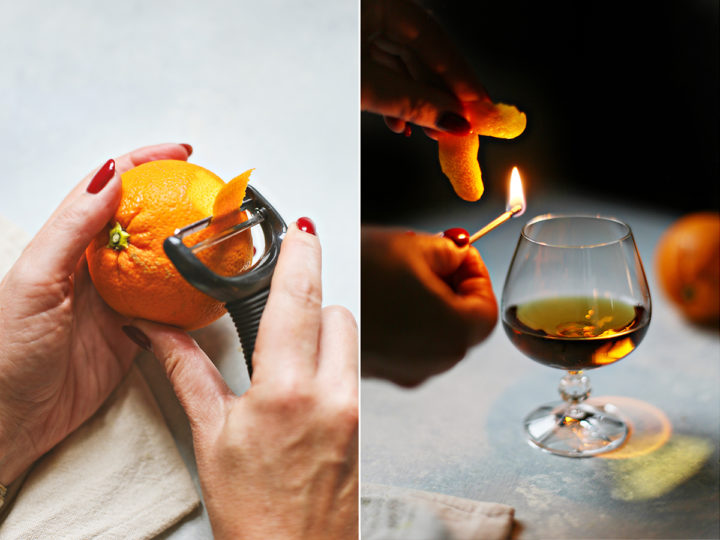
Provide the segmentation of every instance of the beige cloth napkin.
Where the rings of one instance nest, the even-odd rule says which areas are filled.
[[[363,483],[361,490],[361,535],[363,540],[506,540],[511,534],[515,509],[504,504],[476,501],[442,494],[383,485]]]
[[[128,375],[95,415],[35,464],[29,473],[0,528],[0,539],[145,539],[154,537],[180,521],[199,505],[200,500],[168,428],[150,390],[137,367],[133,366]],[[28,236],[0,215],[0,277],[8,270],[26,242]]]

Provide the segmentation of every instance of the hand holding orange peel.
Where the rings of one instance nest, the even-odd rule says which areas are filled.
[[[501,103],[494,103],[488,99],[464,103],[472,128],[471,134],[461,136],[442,133],[438,134],[439,159],[443,173],[449,178],[457,195],[466,201],[477,201],[482,196],[484,189],[481,172],[477,157],[480,135],[509,139],[515,138],[523,132],[527,123],[526,115],[514,106]]]

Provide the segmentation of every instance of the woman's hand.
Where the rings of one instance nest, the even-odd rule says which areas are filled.
[[[388,127],[397,133],[403,132],[408,122],[424,127],[429,136],[436,138],[435,132],[439,131],[462,135],[466,134],[472,129],[461,103],[487,99],[487,93],[471,67],[433,16],[412,0],[362,0],[361,20],[361,108],[384,116]]]
[[[128,370],[137,349],[119,329],[127,321],[107,306],[97,293],[89,277],[84,252],[91,240],[109,221],[118,207],[121,195],[120,174],[144,162],[160,159],[187,159],[190,146],[165,144],[143,148],[109,161],[94,174],[85,178],[67,197],[29,244],[0,284],[0,483],[8,485],[36,460],[64,438],[95,412]]]
[[[410,234],[378,228],[362,228],[361,298],[362,312],[362,372],[364,376],[382,377],[404,386],[416,386],[431,376],[448,370],[464,357],[468,349],[488,336],[497,321],[497,306],[488,272],[477,250],[471,247],[458,247],[451,240],[430,235]]]
[[[213,364],[185,332],[140,320],[131,323],[148,337],[155,355],[161,361],[191,424],[199,477],[215,538],[304,538],[358,538],[358,432],[357,327],[351,314],[342,307],[321,307],[321,253],[318,238],[292,225],[284,239],[268,302],[261,321],[253,359],[254,371],[251,388],[239,398],[229,389]]]

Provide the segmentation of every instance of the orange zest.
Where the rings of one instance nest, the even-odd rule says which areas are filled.
[[[468,115],[472,130],[476,135],[507,139],[512,139],[522,134],[526,127],[527,121],[526,115],[514,106],[502,103],[494,103],[490,99],[464,103]]]
[[[526,115],[514,106],[501,103],[494,103],[488,99],[463,103],[472,129],[469,135],[456,135],[441,133],[438,138],[439,159],[443,173],[448,177],[457,195],[466,201],[478,201],[484,192],[481,170],[477,157],[479,146],[479,136],[489,136],[497,138],[511,139],[520,135],[525,129],[527,121]]]
[[[457,195],[466,201],[476,201],[481,198],[484,188],[481,171],[477,157],[479,146],[479,139],[477,135],[472,133],[464,136],[453,135],[443,133],[438,136],[439,158],[442,171],[449,179]]]
[[[236,177],[222,187],[218,193],[214,201],[212,215],[216,218],[230,213],[238,209],[242,204],[251,173],[255,169],[249,169]]]

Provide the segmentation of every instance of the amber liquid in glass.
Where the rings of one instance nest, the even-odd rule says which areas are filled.
[[[633,351],[645,335],[650,319],[648,311],[641,306],[609,298],[577,297],[562,297],[537,300],[507,308],[503,316],[503,325],[509,338],[518,349],[537,362],[553,367],[571,371],[585,370],[615,363]]]

